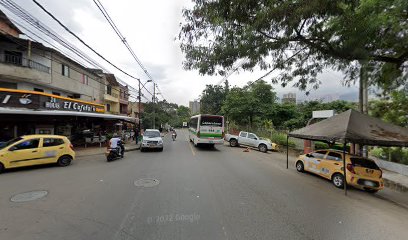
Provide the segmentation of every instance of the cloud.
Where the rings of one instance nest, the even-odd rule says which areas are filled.
[[[188,0],[168,1],[159,0],[145,1],[119,0],[112,1],[100,0],[138,57],[158,84],[161,91],[168,101],[188,106],[188,101],[196,98],[200,95],[206,84],[215,84],[222,80],[222,76],[202,76],[196,71],[185,71],[182,67],[183,55],[179,47],[179,42],[174,40],[179,30],[179,24],[182,20],[181,12],[184,7],[191,7],[192,2]],[[95,49],[112,62],[127,72],[144,80],[148,79],[125,47],[108,24],[92,0],[74,0],[66,1],[40,0],[38,1],[56,16],[74,32],[80,36]],[[35,16],[96,60],[108,70],[127,83],[137,89],[138,85],[137,81],[125,75],[99,58],[71,36],[40,9],[31,1],[20,0],[14,1]],[[318,77],[323,82],[318,90],[312,90],[310,96],[315,96],[330,93],[346,93],[351,90],[341,85],[342,73],[328,71]],[[228,79],[231,85],[243,86],[249,81],[254,81],[266,72],[256,69],[252,72],[244,71],[234,74]],[[300,98],[306,98],[305,94],[297,89],[292,87],[283,88],[279,85],[273,85],[279,95],[288,92],[296,92]]]

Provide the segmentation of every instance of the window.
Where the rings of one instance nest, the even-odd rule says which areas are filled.
[[[207,126],[222,127],[223,122],[223,118],[219,116],[202,116],[201,119],[201,125],[203,126]]]
[[[110,104],[106,104],[106,109],[108,112],[111,111],[111,107]]]
[[[107,87],[107,94],[112,95],[112,88],[109,84]]]
[[[34,88],[34,91],[40,92],[44,92],[44,90],[39,88]]]
[[[61,94],[58,92],[52,92],[53,96],[54,95],[60,96]]]
[[[251,133],[249,133],[248,136],[248,138],[253,139],[257,139],[256,135]]]
[[[16,65],[22,65],[22,54],[21,52],[13,51],[4,51],[5,58],[5,62],[8,63]]]
[[[18,150],[31,149],[38,148],[39,143],[39,139],[32,139],[25,141],[16,145],[11,148],[13,150]]]
[[[198,118],[192,118],[190,121],[190,125],[189,123],[190,128],[197,129],[198,122]]]
[[[69,77],[69,66],[62,64],[62,71],[61,72],[63,76]]]
[[[240,137],[245,137],[243,138],[247,137],[247,132],[241,132],[240,135]]]
[[[153,138],[160,137],[160,132],[158,131],[146,131],[144,134],[145,137]]]
[[[1,143],[0,145],[0,149],[2,149],[15,143],[23,139],[20,137],[17,138],[15,138],[10,140],[6,142]]]
[[[88,80],[88,76],[85,74],[83,74],[82,77],[82,84],[88,85],[89,84]]]
[[[64,143],[63,139],[55,138],[44,138],[43,141],[43,147],[47,147],[58,146],[64,144]]]
[[[350,158],[352,165],[358,167],[362,167],[376,170],[380,170],[380,169],[376,164],[375,162],[369,159],[363,158],[359,158],[353,157],[351,158]]]
[[[314,158],[323,159],[326,154],[326,151],[315,151],[317,152],[310,153],[309,156]]]
[[[329,160],[340,161],[342,160],[342,155],[339,153],[333,152],[329,152],[326,158],[327,159]]]
[[[66,97],[70,98],[74,98],[74,96],[73,95],[69,95]]]

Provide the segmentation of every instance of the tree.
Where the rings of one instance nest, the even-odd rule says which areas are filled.
[[[353,81],[357,80],[360,64],[367,64],[370,75],[381,88],[390,89],[407,82],[408,36],[406,29],[408,28],[408,1],[396,0],[303,0],[299,1],[285,0],[251,0],[247,1],[237,0],[216,0],[212,1],[192,0],[195,4],[193,8],[183,10],[184,21],[180,30],[181,49],[185,55],[184,68],[189,69],[198,69],[201,74],[225,74],[232,69],[237,60],[242,59],[248,60],[239,67],[248,71],[257,66],[264,70],[277,69],[283,71],[279,77],[272,79],[274,83],[280,83],[284,86],[293,81],[295,86],[305,90],[309,86],[318,87],[319,83],[316,77],[324,68],[333,68],[346,73],[346,80]]]
[[[203,90],[200,102],[201,113],[208,114],[218,114],[220,113],[223,102],[225,99],[225,90],[222,86],[214,85],[206,85],[206,88]]]
[[[180,126],[182,126],[182,122],[188,122],[191,116],[190,115],[190,111],[188,107],[180,105],[177,110],[177,115],[179,119],[180,123]]]
[[[248,124],[251,128],[256,117],[261,121],[267,118],[271,113],[271,109],[275,103],[276,99],[276,95],[273,91],[272,86],[263,81],[256,81],[258,82],[250,83],[242,88],[234,87],[229,92],[222,108],[222,112],[227,116],[231,118],[231,120],[235,121],[239,124]]]
[[[374,100],[370,102],[370,115],[380,118],[387,122],[392,123],[404,127],[408,127],[408,93],[404,90],[400,90],[398,91],[393,91],[387,99]]]

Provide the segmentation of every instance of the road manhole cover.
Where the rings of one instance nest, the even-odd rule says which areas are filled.
[[[134,185],[138,187],[152,187],[157,185],[161,182],[159,180],[151,178],[145,178],[141,179],[134,181]]]
[[[33,201],[39,199],[40,199],[46,196],[48,193],[48,192],[43,190],[41,191],[33,191],[17,194],[11,197],[10,201],[13,202],[18,202],[16,203],[23,202]]]

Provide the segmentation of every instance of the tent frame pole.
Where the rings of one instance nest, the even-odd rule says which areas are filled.
[[[287,139],[286,144],[287,142],[286,147],[286,155],[287,159],[286,163],[286,167],[288,170],[288,158],[289,152],[288,154],[289,150],[289,148],[288,144],[289,146],[288,141],[289,137],[287,134]]]
[[[346,167],[346,147],[347,141],[345,138],[343,145],[343,168],[344,184],[344,191],[346,197],[347,195],[347,184]]]

